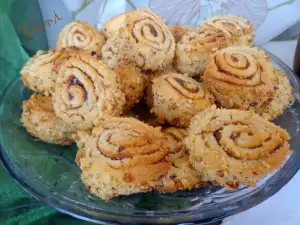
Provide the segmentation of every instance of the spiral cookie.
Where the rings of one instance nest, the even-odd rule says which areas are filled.
[[[85,134],[83,137],[86,141],[85,145],[82,145],[77,155],[76,159],[82,171],[81,179],[88,188],[90,192],[104,199],[109,199],[115,196],[122,195],[128,195],[140,192],[145,192],[150,190],[155,187],[159,178],[167,173],[170,167],[169,156],[169,149],[164,141],[164,137],[160,130],[147,125],[135,119],[129,118],[119,118],[113,117],[105,121],[98,127],[94,128],[87,139]]]
[[[275,77],[273,67],[265,53],[257,48],[244,46],[238,47],[230,47],[220,50],[213,55],[209,56],[206,66],[206,70],[203,76],[204,86],[210,90],[215,97],[217,102],[220,106],[225,108],[248,109],[251,107],[260,108],[262,104],[268,100],[272,95],[274,90],[273,83],[272,83]]]
[[[187,154],[187,151],[185,147],[182,142],[182,141],[187,135],[188,134],[186,129],[174,127],[169,127],[162,131],[167,139],[168,144],[170,148],[170,155],[173,160],[180,158]]]
[[[56,116],[53,108],[52,103],[51,97],[45,96],[38,94],[33,94],[29,99],[23,102],[23,110],[21,120],[22,124],[31,135],[45,142],[50,143],[61,145],[70,145],[72,142],[72,135],[76,132],[73,128]]]
[[[102,49],[102,56],[104,61],[108,62],[108,64],[115,64],[111,62],[111,58],[115,61],[119,62],[125,60],[129,61],[136,64],[136,66],[144,70],[157,70],[165,68],[172,63],[175,51],[175,40],[169,28],[162,19],[155,14],[143,8],[125,14],[125,17],[124,25],[119,28],[118,35],[113,37],[112,39],[106,43]]]
[[[190,152],[190,161],[198,172],[202,175],[205,181],[211,181],[219,185],[232,189],[238,188],[239,185],[254,186],[258,180],[277,169],[285,162],[287,155],[291,153],[289,144],[287,142],[290,137],[286,131],[255,114],[249,111],[218,109],[211,107],[195,116],[191,122],[187,137],[185,142]]]
[[[189,77],[181,74],[169,73],[171,74],[164,75],[157,78],[153,79],[151,83],[148,87],[147,92],[146,101],[151,111],[157,118],[158,122],[163,123],[167,122],[172,125],[182,127],[188,127],[191,118],[198,112],[199,112],[213,104],[213,96],[201,86],[201,84]]]
[[[267,101],[259,108],[258,108],[253,109],[264,118],[268,120],[272,120],[283,113],[293,99],[292,92],[292,88],[286,75],[282,72],[276,69],[275,70],[275,83],[274,81],[275,90],[271,98]]]
[[[183,73],[186,73],[190,76],[198,76],[203,74],[205,70],[205,63],[209,55],[220,49],[227,47],[231,44],[227,40],[225,34],[222,30],[213,28],[199,28],[186,33],[177,44],[176,49],[175,65],[178,70]]]
[[[61,55],[63,51],[53,50],[47,51],[38,51],[24,66],[20,72],[22,76],[23,84],[34,91],[42,93],[46,95],[50,95],[53,91],[53,85],[55,81],[57,74],[57,61]]]
[[[101,61],[93,57],[86,52],[78,51],[71,51],[64,56],[55,85],[55,91],[53,95],[53,104],[56,114],[66,122],[78,129],[89,129],[99,124],[105,117],[110,116],[119,115],[122,113],[125,102],[125,98],[121,90],[119,82],[115,73],[104,65]]]
[[[162,192],[175,192],[179,190],[185,190],[199,187],[202,183],[200,177],[193,167],[190,164],[188,159],[189,159],[187,150],[182,141],[187,136],[187,132],[185,129],[173,127],[171,127],[164,130],[163,132],[166,138],[167,138],[167,142],[170,147],[170,156],[172,160],[172,165],[165,176],[161,177],[158,181],[158,185],[156,189]]]
[[[104,39],[105,41],[104,35],[98,31],[95,27],[85,22],[76,21],[68,24],[61,32],[58,38],[57,43],[57,49],[59,49],[67,47],[76,47],[81,49],[85,51],[100,53],[102,45],[104,44]]]
[[[120,81],[121,86],[121,90],[125,95],[125,100],[124,111],[127,111],[131,109],[134,105],[140,101],[143,96],[143,92],[149,82],[149,77],[148,77],[140,71],[141,70],[130,64],[126,64],[128,65],[120,65],[112,69],[114,70],[114,71],[117,75]]]
[[[254,30],[252,25],[250,21],[245,18],[237,16],[217,16],[209,18],[203,22],[201,26],[202,27],[211,27],[218,28],[224,31],[228,39],[230,39],[233,44],[238,46],[241,45],[253,45],[254,34]]]

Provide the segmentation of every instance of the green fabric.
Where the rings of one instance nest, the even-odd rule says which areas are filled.
[[[1,96],[7,86],[16,76],[20,76],[19,71],[28,59],[29,55],[33,54],[38,49],[47,49],[46,35],[41,31],[35,34],[32,38],[28,39],[21,33],[17,32],[18,26],[29,24],[41,20],[41,17],[36,0],[1,0],[0,3],[0,94]],[[10,176],[0,162],[0,224],[3,225],[36,225],[69,224],[67,225],[91,224],[58,212],[35,199],[25,192]]]
[[[10,176],[0,162],[0,179],[1,183],[0,190],[0,224],[3,225],[54,225],[58,224],[79,225],[89,225],[92,223],[85,222],[74,218],[64,214],[60,213],[49,207],[44,205],[36,200],[28,194],[20,187],[16,183]],[[32,206],[23,207],[26,205],[30,204],[31,202]]]
[[[38,0],[3,0],[6,1],[12,2],[10,10],[8,13],[14,26],[18,31],[24,25],[32,35],[30,38],[26,38],[24,34],[19,31],[18,34],[21,41],[23,47],[29,55],[33,55],[38,50],[44,50],[48,49],[48,45],[47,40],[45,29],[34,32],[32,29],[32,25],[36,29],[39,25],[44,26],[44,21],[40,12],[39,3],[38,5]]]

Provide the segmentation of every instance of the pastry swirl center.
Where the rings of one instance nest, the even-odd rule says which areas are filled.
[[[162,161],[169,152],[164,146],[162,136],[156,134],[152,128],[148,129],[146,126],[125,120],[129,119],[121,119],[117,118],[109,121],[103,122],[91,139],[96,149],[93,154],[105,157],[109,165],[115,168],[125,167],[143,163],[148,165],[152,164],[156,164]]]
[[[67,88],[68,92],[68,99],[67,104],[68,104],[70,108],[75,109],[81,107],[87,99],[87,92],[84,86],[80,80],[73,75],[71,76],[70,76]]]
[[[134,23],[132,31],[132,37],[135,39],[136,43],[142,43],[148,46],[157,50],[166,50],[168,51],[171,45],[170,37],[166,37],[166,34],[162,27],[153,19],[151,18],[144,18],[146,19],[134,21]]]
[[[207,144],[211,147],[215,149],[214,144],[215,142],[218,147],[228,155],[234,158],[242,160],[244,159],[249,160],[259,160],[257,159],[268,157],[268,155],[275,151],[283,144],[282,139],[279,134],[273,132],[266,127],[263,129],[257,125],[246,121],[245,123],[234,123],[225,125],[222,129],[218,129],[211,133],[207,133],[203,134],[207,137]]]
[[[261,70],[260,63],[253,55],[243,52],[224,52],[216,55],[215,58],[215,63],[219,72],[221,73],[216,74],[212,74],[217,78],[225,82],[237,85],[248,86],[253,86],[260,85],[263,78],[263,73]]]
[[[205,92],[203,88],[199,85],[198,84],[188,80],[184,80],[180,78],[176,77],[167,77],[166,79],[169,84],[178,92],[185,97],[191,99],[195,100],[198,99],[203,99],[205,96]]]
[[[65,41],[66,41],[68,45],[73,45],[85,47],[93,43],[93,39],[94,37],[92,31],[85,27],[79,24],[74,24],[70,29],[70,31],[69,31]]]

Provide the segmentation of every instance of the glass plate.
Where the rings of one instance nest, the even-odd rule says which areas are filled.
[[[20,123],[22,101],[29,98],[31,91],[25,88],[18,77],[10,85],[1,99],[0,122],[0,134],[1,152],[0,156],[5,166],[14,179],[31,194],[40,200],[60,211],[85,220],[100,223],[106,222],[110,224],[117,223],[138,223],[142,224],[159,223],[163,224],[172,223],[204,223],[219,220],[223,218],[245,210],[258,204],[274,194],[291,179],[300,167],[300,140],[298,136],[299,128],[299,117],[300,107],[298,94],[295,94],[295,100],[281,117],[277,118],[275,123],[288,130],[291,136],[290,144],[294,151],[285,164],[283,168],[259,182],[256,188],[243,188],[233,191],[228,191],[223,188],[204,188],[170,194],[162,194],[155,192],[134,195],[127,197],[118,197],[108,201],[103,201],[87,192],[80,179],[80,170],[74,160],[76,152],[76,146],[68,147],[62,147],[43,143],[36,140],[27,133]],[[296,77],[286,65],[272,54],[268,53],[272,58],[273,63],[288,75],[295,90],[299,93],[299,85]]]

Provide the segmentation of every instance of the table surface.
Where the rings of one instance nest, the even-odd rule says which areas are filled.
[[[300,170],[292,179],[289,183],[284,186],[281,190],[271,197],[262,203],[252,208],[234,216],[229,217],[223,221],[222,225],[252,225],[256,224],[261,225],[300,225],[300,193],[299,189],[300,185]],[[262,46],[277,56],[292,68],[295,49],[296,47],[296,41],[285,41],[281,42],[272,42],[268,43]]]

